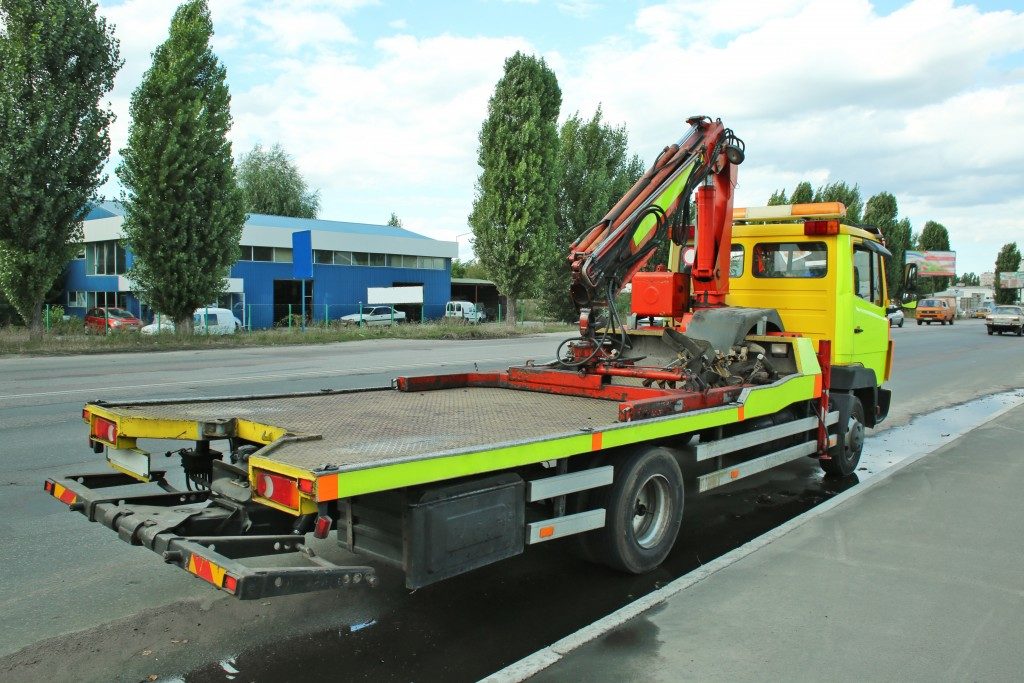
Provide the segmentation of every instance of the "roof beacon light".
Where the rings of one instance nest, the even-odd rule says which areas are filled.
[[[804,222],[804,232],[806,236],[819,235],[835,235],[839,233],[839,220],[809,220]]]
[[[820,202],[814,203],[741,208],[733,208],[733,221],[780,221],[802,219],[836,219],[843,218],[846,214],[846,207],[840,202]]]

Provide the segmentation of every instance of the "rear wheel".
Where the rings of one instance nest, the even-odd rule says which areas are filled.
[[[917,323],[918,326],[922,325],[922,321],[920,320],[918,320]]]
[[[1024,325],[1021,325],[1023,326],[1018,327],[1016,332],[1017,336],[1021,336],[1024,335]]]
[[[820,461],[821,467],[828,476],[835,477],[842,477],[850,475],[855,471],[860,459],[863,449],[865,434],[865,420],[863,407],[859,399],[853,398],[845,436],[845,442],[837,444],[828,451],[829,459]]]
[[[651,571],[662,563],[674,546],[681,524],[684,500],[683,477],[676,459],[668,449],[657,447],[644,449],[625,454],[614,463],[615,479],[603,496],[594,496],[591,500],[606,509],[606,527],[592,532],[589,545],[592,557],[614,569],[628,573],[639,574]]]
[[[950,325],[952,326],[956,320],[951,318],[949,322]]]
[[[900,328],[902,328],[904,323],[904,319],[901,318],[897,326]]]
[[[989,336],[993,335],[993,331],[992,327],[989,326],[987,329],[987,332]]]

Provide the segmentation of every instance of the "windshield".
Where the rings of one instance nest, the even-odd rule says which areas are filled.
[[[920,305],[924,307],[937,307],[941,306],[940,300],[930,299],[924,299]]]
[[[106,311],[107,316],[113,318],[118,318],[125,319],[134,317],[131,313],[123,309],[115,308],[107,308]]]
[[[994,309],[993,313],[1003,315],[1019,315],[1022,310],[1016,307],[1002,306]]]

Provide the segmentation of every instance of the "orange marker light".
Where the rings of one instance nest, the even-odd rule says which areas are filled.
[[[739,469],[734,469],[730,471],[730,477],[731,479],[735,479],[739,477],[740,473]]]
[[[555,531],[554,526],[548,526],[542,527],[539,531],[539,538],[549,538],[553,536]]]

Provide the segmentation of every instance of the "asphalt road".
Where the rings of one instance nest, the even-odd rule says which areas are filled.
[[[494,671],[807,509],[846,486],[823,482],[813,463],[798,463],[691,502],[679,545],[662,570],[646,577],[625,578],[575,560],[556,544],[420,591],[406,592],[397,573],[384,569],[379,589],[285,597],[262,603],[244,603],[226,598],[177,569],[162,564],[147,550],[126,546],[105,529],[63,509],[39,490],[43,479],[78,469],[93,471],[99,462],[86,446],[79,410],[84,400],[208,396],[384,385],[394,376],[501,367],[553,354],[557,335],[524,339],[472,342],[395,341],[324,346],[73,357],[0,359],[0,529],[4,543],[0,606],[18,625],[0,630],[0,677],[19,679],[141,680],[151,673],[172,680],[224,680],[241,670],[243,679],[280,679],[299,666],[309,675],[340,673],[358,680],[469,680]],[[960,321],[954,327],[912,325],[892,331],[897,343],[893,409],[888,426],[905,423],[911,416],[1024,384],[1024,338],[986,336],[980,321]]]

